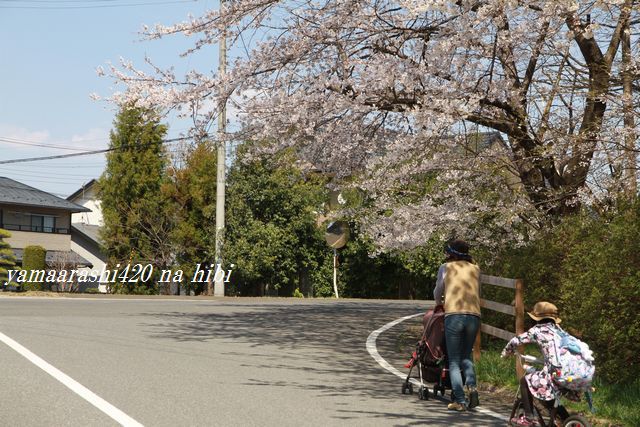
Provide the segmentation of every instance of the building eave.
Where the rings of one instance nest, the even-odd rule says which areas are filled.
[[[97,183],[97,179],[91,179],[90,181],[85,184],[69,196],[65,200],[71,201],[83,193],[89,190]]]

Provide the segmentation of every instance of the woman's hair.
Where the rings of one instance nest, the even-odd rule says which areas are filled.
[[[551,318],[543,318],[535,322],[537,324],[544,324],[551,323],[556,324],[555,320]]]
[[[472,263],[474,262],[472,258],[469,254],[469,245],[463,240],[456,239],[448,242],[445,246],[445,252],[447,256],[446,261],[447,262],[464,260]]]

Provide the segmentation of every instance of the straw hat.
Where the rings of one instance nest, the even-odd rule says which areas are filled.
[[[539,321],[546,318],[554,320],[556,324],[561,323],[561,319],[558,315],[558,311],[557,307],[553,304],[548,302],[543,301],[535,304],[532,311],[527,313],[531,318],[537,321]]]

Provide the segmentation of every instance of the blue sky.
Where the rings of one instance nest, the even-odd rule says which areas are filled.
[[[122,57],[142,66],[146,54],[162,67],[175,65],[177,70],[196,69],[200,71],[216,70],[218,63],[217,48],[213,46],[188,59],[178,57],[194,41],[181,36],[154,41],[141,41],[138,32],[144,24],[169,24],[185,20],[189,13],[198,15],[208,8],[218,7],[217,1],[203,0],[172,3],[160,0],[0,0],[0,160],[72,153],[70,149],[35,147],[2,142],[2,138],[25,142],[74,148],[99,149],[108,147],[108,137],[115,114],[113,106],[103,101],[94,101],[89,97],[92,92],[106,97],[112,92],[113,82],[109,77],[99,77],[95,70],[109,62],[116,63]],[[62,196],[69,195],[90,179],[99,177],[104,167],[104,154],[60,160],[39,161],[12,165],[0,164],[0,176],[7,176],[29,185]],[[169,137],[177,136],[185,127],[170,123]]]

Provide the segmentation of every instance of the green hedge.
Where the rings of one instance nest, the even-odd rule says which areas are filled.
[[[640,375],[640,283],[640,202],[632,205],[623,205],[605,215],[587,211],[565,219],[551,230],[542,233],[525,247],[515,250],[506,250],[497,257],[493,269],[494,274],[522,278],[525,282],[525,305],[528,310],[540,299],[554,302],[559,308],[565,329],[581,337],[595,351],[597,375],[604,380],[614,383],[630,382]]]
[[[27,246],[24,250],[22,265],[23,270],[27,270],[29,272],[35,270],[46,270],[46,249],[40,246]],[[35,280],[33,281],[28,281],[24,283],[24,288],[27,290],[43,290],[44,285],[44,281],[39,281]],[[26,277],[30,278],[30,274]]]
[[[561,303],[566,313],[568,324],[574,324],[583,332],[585,341],[597,352],[600,371],[609,381],[637,379],[640,374],[640,317],[638,313],[640,306],[640,203],[634,206],[624,209],[609,222],[596,219],[585,220],[580,239],[576,239],[571,252],[567,254],[564,267],[565,275],[561,290]]]

